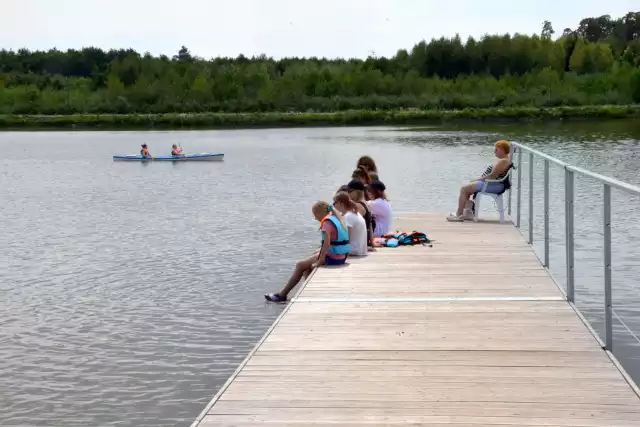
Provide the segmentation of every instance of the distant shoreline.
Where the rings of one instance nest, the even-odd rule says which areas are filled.
[[[411,125],[459,122],[518,122],[597,119],[617,119],[640,118],[640,104],[618,105],[536,108],[535,107],[473,108],[454,110],[424,110],[414,109],[392,110],[351,110],[332,112],[295,112],[237,113],[191,113],[139,114],[85,114],[63,115],[0,115],[0,130],[31,130],[35,129],[88,130],[101,130],[136,129],[143,130],[164,129],[231,129],[295,127],[350,126],[388,125]]]

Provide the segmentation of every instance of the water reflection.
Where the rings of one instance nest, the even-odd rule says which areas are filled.
[[[519,140],[570,163],[638,184],[640,161],[640,125],[628,122],[580,123],[482,124],[411,128],[339,128],[172,132],[42,132],[0,133],[0,199],[4,233],[0,233],[0,343],[0,370],[3,374],[0,419],[1,425],[130,426],[188,425],[281,311],[281,306],[265,306],[261,295],[281,286],[296,259],[317,246],[317,233],[308,209],[316,199],[326,199],[347,180],[360,154],[374,156],[396,211],[452,211],[460,183],[480,174],[492,157],[492,142],[500,138]],[[597,183],[576,179],[576,280],[578,303],[600,332],[602,315],[602,189]],[[614,304],[618,315],[632,331],[640,332],[639,247],[638,199],[613,191]],[[186,150],[226,152],[224,163],[112,162],[112,154],[132,151],[143,140],[155,147],[168,147],[179,139]],[[552,167],[551,263],[554,276],[564,281],[564,216],[562,171]],[[616,352],[636,379],[640,379],[637,343],[619,320],[615,326]],[[534,208],[535,251],[542,253],[541,164],[535,163]],[[526,179],[523,212],[527,212]],[[521,173],[528,177],[527,160]]]

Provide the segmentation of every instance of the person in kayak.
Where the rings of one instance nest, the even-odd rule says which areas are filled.
[[[183,154],[183,153],[182,149],[175,144],[173,144],[172,147],[171,155],[174,156],[182,156]]]
[[[322,265],[339,265],[344,264],[347,258],[350,248],[349,236],[347,227],[342,216],[334,207],[323,201],[317,201],[312,208],[312,213],[316,220],[320,222],[320,227],[322,238],[321,248],[309,257],[296,262],[295,269],[293,273],[284,287],[280,292],[276,293],[265,294],[264,296],[267,301],[276,302],[286,302],[288,295],[308,271],[316,268]]]
[[[146,143],[141,145],[142,149],[140,151],[140,155],[146,158],[151,158],[151,155],[148,148],[147,144]]]

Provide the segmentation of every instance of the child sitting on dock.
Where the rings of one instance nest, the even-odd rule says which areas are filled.
[[[320,227],[322,238],[322,242],[321,249],[309,257],[297,262],[293,273],[283,289],[279,292],[264,295],[265,299],[272,302],[285,302],[292,289],[299,283],[303,276],[308,270],[312,270],[321,265],[340,265],[345,263],[350,249],[349,237],[347,227],[342,216],[334,207],[323,201],[317,201],[312,208],[312,212],[316,220],[320,222]]]
[[[356,179],[363,183],[363,184],[368,185],[371,181],[371,177],[370,179],[369,172],[363,167],[359,167],[353,171],[351,178]]]
[[[349,241],[351,248],[349,255],[360,256],[366,256],[368,251],[367,246],[367,229],[365,221],[358,211],[356,203],[352,200],[347,192],[339,192],[334,197],[334,205],[336,209],[342,213],[345,222],[348,230]]]
[[[392,210],[386,195],[386,186],[380,181],[372,181],[367,188],[370,198],[368,205],[372,213],[373,233],[374,237],[380,237],[385,234],[389,233],[392,219]]]
[[[357,162],[357,168],[363,168],[369,173],[373,172],[376,173],[378,172],[377,167],[372,157],[366,155],[361,157],[360,157]]]
[[[347,191],[352,201],[354,201],[357,207],[358,213],[364,218],[367,231],[367,240],[370,250],[374,251],[373,246],[373,226],[372,215],[368,205],[367,205],[365,197],[366,189],[363,183],[357,180],[352,180],[347,186]]]

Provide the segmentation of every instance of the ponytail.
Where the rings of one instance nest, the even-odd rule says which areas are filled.
[[[356,213],[358,212],[356,203],[353,201],[348,193],[344,191],[342,191],[337,193],[334,197],[334,203],[339,203],[343,205],[348,209],[346,210]]]
[[[346,231],[347,227],[341,214],[331,205],[324,201],[317,201],[312,208],[313,211],[319,214],[326,214],[324,215],[330,214],[335,216],[339,221]]]
[[[328,212],[335,216],[339,221],[345,230],[347,230],[347,226],[341,214],[338,210],[335,209],[333,205],[329,205],[328,208]]]

